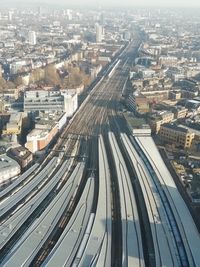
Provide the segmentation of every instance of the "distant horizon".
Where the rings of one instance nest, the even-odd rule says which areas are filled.
[[[2,3],[0,8],[3,7],[19,7],[23,8],[24,6],[28,7],[29,6],[33,7],[34,6],[46,6],[53,7],[57,6],[59,8],[64,7],[85,8],[89,7],[94,8],[94,7],[109,8],[113,7],[114,8],[135,8],[161,8],[159,9],[166,8],[179,8],[183,9],[187,8],[191,9],[198,8],[200,9],[200,3],[198,3],[194,0],[191,0],[188,4],[188,1],[184,0],[179,0],[175,1],[169,0],[167,2],[161,3],[157,0],[147,1],[149,0],[140,0],[139,3],[134,3],[133,1],[127,0],[122,1],[112,0],[108,1],[104,0],[95,2],[90,0],[74,0],[73,3],[71,1],[57,0],[41,0],[37,1],[27,0],[7,0]]]

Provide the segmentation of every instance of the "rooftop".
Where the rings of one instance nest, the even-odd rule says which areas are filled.
[[[6,155],[1,155],[0,158],[0,169],[3,171],[5,169],[16,167],[19,167],[19,164],[17,162]]]
[[[41,138],[45,137],[48,133],[49,131],[45,129],[34,129],[28,134],[27,138],[33,138],[34,136],[34,138],[38,137]]]
[[[195,133],[196,135],[200,136],[200,130],[191,128],[191,127],[186,126],[181,124],[182,125],[178,125],[178,127],[184,128],[191,132]]]
[[[30,156],[31,152],[27,149],[25,147],[19,146],[17,147],[11,148],[10,152],[11,152],[13,156],[23,159],[25,159]]]
[[[175,124],[165,123],[167,124],[164,124],[160,127],[170,128],[168,129],[173,129],[173,130],[185,133],[189,133],[191,132],[187,129],[183,127],[178,126]]]
[[[131,127],[131,128],[135,129],[139,129],[144,127],[148,125],[147,124],[145,120],[146,119],[134,117],[133,115],[129,114],[124,114],[124,116],[128,123]]]

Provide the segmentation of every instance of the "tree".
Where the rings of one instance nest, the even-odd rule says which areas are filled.
[[[56,68],[52,65],[48,65],[45,69],[44,80],[45,83],[51,86],[59,85],[61,84],[61,80],[58,73],[57,72]]]
[[[63,87],[68,88],[72,88],[80,86],[81,84],[88,85],[90,84],[91,80],[89,75],[87,75],[82,71],[81,71],[79,67],[73,67],[71,66],[67,68],[67,70],[69,74],[63,81]]]
[[[7,85],[6,87],[6,82],[1,76],[0,79],[0,89],[1,93],[5,88],[6,90]]]
[[[33,70],[30,76],[30,83],[33,83],[38,82],[44,80],[45,74],[45,73],[44,69],[40,68]]]
[[[15,86],[19,86],[23,84],[22,79],[21,75],[20,77],[19,75],[15,80],[14,82]]]
[[[10,81],[7,81],[7,88],[10,89],[14,89],[16,87],[14,83]]]

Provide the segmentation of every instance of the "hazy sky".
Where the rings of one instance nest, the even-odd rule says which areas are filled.
[[[34,4],[38,5],[39,3],[44,4],[49,4],[70,5],[79,5],[80,7],[86,5],[99,6],[97,5],[106,6],[112,6],[110,5],[117,6],[155,6],[160,7],[164,6],[171,7],[200,7],[200,0],[166,0],[168,1],[160,0],[109,0],[7,0],[7,1],[0,0],[0,2],[2,1],[2,4],[15,4],[13,5],[25,3],[27,5],[29,2],[32,6]]]

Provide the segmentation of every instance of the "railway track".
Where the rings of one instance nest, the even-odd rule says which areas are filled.
[[[62,215],[65,210],[69,205],[73,195],[79,184],[80,183],[84,168],[84,163],[80,163],[75,169],[65,185],[63,186],[61,190],[56,196],[50,204],[40,216],[19,240],[11,250],[2,262],[2,266],[29,266],[47,239],[62,217]]]
[[[157,183],[162,198],[167,210],[167,215],[169,219],[176,244],[182,266],[198,266],[200,263],[198,244],[200,244],[200,236],[197,229],[195,224],[184,201],[180,195],[176,186],[155,145],[151,137],[143,138],[141,137],[136,139],[137,143],[142,151],[145,159],[149,163],[148,165],[151,169],[153,176]],[[155,159],[150,155],[153,151]],[[149,151],[147,144],[152,148]]]
[[[114,70],[110,69],[113,74],[109,77],[102,77],[90,93],[60,137],[57,143],[46,157],[41,165],[41,168],[48,166],[49,161],[55,157],[60,159],[57,168],[53,172],[54,176],[60,170],[63,162],[73,158],[73,165],[72,170],[76,168],[83,160],[86,167],[84,171],[85,173],[81,179],[80,186],[76,188],[77,192],[73,197],[70,203],[70,211],[67,213],[61,211],[57,217],[53,220],[54,215],[49,215],[51,205],[55,202],[53,198],[40,215],[37,224],[35,221],[17,242],[3,260],[6,266],[21,266],[20,261],[26,262],[24,266],[29,266],[34,263],[34,266],[40,266],[47,256],[55,246],[71,219],[74,215],[78,206],[79,200],[86,187],[87,182],[86,178],[93,170],[95,173],[94,186],[95,194],[102,191],[102,187],[100,177],[104,174],[104,187],[106,183],[107,207],[107,211],[103,216],[110,218],[109,212],[111,203],[108,196],[109,192],[109,175],[104,171],[108,166],[105,154],[105,148],[101,137],[101,145],[98,149],[96,145],[98,135],[105,132],[109,126],[110,118],[116,116],[116,108],[119,101],[123,86],[127,78],[122,70],[127,63],[124,58]],[[94,260],[100,267],[103,261],[109,267],[111,259],[109,255],[111,239],[110,233],[111,231],[111,218],[106,224],[100,234],[100,244],[93,250],[95,255]],[[85,234],[85,238],[92,243],[89,237],[95,234],[96,228],[99,223],[101,207],[103,199],[94,198],[92,211]],[[41,225],[47,225],[42,222],[39,224],[41,217],[45,220],[45,213],[48,217],[49,223],[54,220],[53,226],[44,237],[43,235],[47,229]],[[104,162],[104,167],[101,165],[101,174],[99,168],[100,164],[96,156],[100,150],[100,157]],[[64,188],[68,182],[61,179],[59,186]],[[79,144],[79,154],[73,152],[78,140]],[[55,200],[63,192],[62,189],[55,192]],[[42,192],[47,184],[45,182],[36,193]],[[83,252],[87,253],[92,245],[88,245]],[[37,236],[37,242],[30,243],[34,240],[34,236]],[[23,254],[25,247],[29,252]],[[42,241],[38,237],[39,234],[43,237]],[[79,250],[77,255],[81,254]],[[89,230],[89,225],[92,228]],[[86,154],[84,151],[85,146]]]
[[[89,220],[91,212],[94,195],[94,178],[89,178],[87,181],[84,192],[83,192],[75,210],[69,222],[63,232],[58,241],[51,252],[41,266],[57,267],[66,266],[71,266],[73,262],[77,252],[81,245]]]
[[[90,265],[109,267],[111,266],[111,239],[112,231],[111,204],[110,189],[111,191],[110,184],[110,174],[109,169],[105,147],[102,135],[100,136],[98,141],[99,153],[99,178],[98,195],[96,211],[94,216],[94,220],[93,224],[91,228],[91,232],[86,245],[84,249],[79,263],[74,264],[73,266],[92,266]]]
[[[120,134],[125,147],[137,174],[137,178],[140,184],[142,191],[145,203],[147,209],[148,217],[150,224],[154,245],[155,256],[155,266],[182,266],[179,258],[178,253],[174,239],[171,233],[171,229],[169,226],[165,211],[162,205],[162,201],[159,196],[159,193],[156,188],[152,179],[140,157],[138,153],[131,143],[126,134]]]
[[[142,243],[140,226],[138,213],[135,198],[127,168],[121,153],[114,134],[110,132],[109,135],[109,140],[111,147],[112,155],[115,163],[115,167],[117,171],[117,176],[119,191],[120,203],[122,235],[122,259],[121,266],[127,267],[130,266],[138,266],[140,267],[145,266],[144,259]]]

